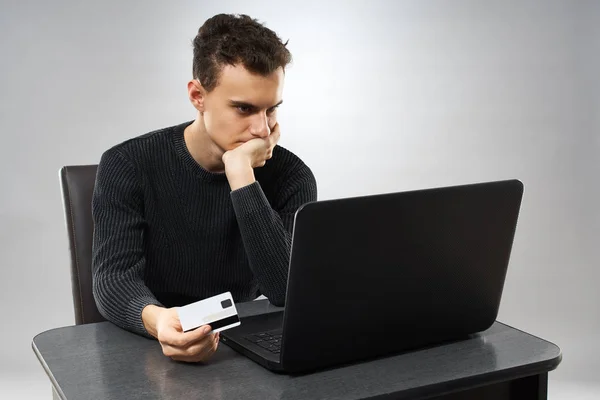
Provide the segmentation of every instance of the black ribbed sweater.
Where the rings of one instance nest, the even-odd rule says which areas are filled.
[[[184,140],[184,130],[192,121],[155,131],[126,141],[105,151],[99,163],[92,205],[94,224],[93,253],[93,292],[100,314],[122,328],[149,337],[141,318],[142,309],[150,304],[168,307],[179,306],[230,290],[235,301],[250,301],[262,293],[275,305],[284,305],[294,214],[301,205],[317,198],[316,181],[310,169],[294,154],[280,146],[275,147],[272,158],[263,167],[254,169],[256,182],[231,192],[225,173],[209,173],[191,157]]]

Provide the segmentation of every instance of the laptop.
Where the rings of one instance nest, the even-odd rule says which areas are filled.
[[[279,312],[243,318],[240,326],[221,333],[222,342],[271,371],[286,373],[305,373],[467,338],[490,327],[497,318],[523,193],[523,184],[518,180],[498,181],[311,202],[297,209],[294,222],[285,308]]]

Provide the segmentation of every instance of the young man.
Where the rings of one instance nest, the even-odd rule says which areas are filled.
[[[208,334],[210,327],[203,327],[187,333],[182,332],[175,307],[180,306],[230,290],[235,301],[250,301],[263,294],[275,305],[284,305],[294,213],[301,205],[317,198],[316,181],[310,169],[294,154],[278,145],[280,129],[277,119],[277,107],[281,104],[285,69],[292,59],[289,51],[274,32],[249,17],[221,14],[208,19],[199,30],[194,42],[193,79],[187,84],[189,99],[198,112],[195,120],[145,134],[117,145],[104,153],[99,164],[93,200],[93,214],[95,225],[93,247],[93,292],[101,314],[120,327],[145,336],[158,338],[165,355],[177,360],[190,362],[207,361],[217,348],[219,335]]]

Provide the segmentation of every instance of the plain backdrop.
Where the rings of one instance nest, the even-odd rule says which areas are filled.
[[[68,246],[57,171],[64,165],[97,163],[103,150],[128,138],[195,118],[195,111],[187,100],[186,85],[191,76],[192,40],[202,22],[219,12],[249,13],[288,40],[295,61],[289,69],[279,118],[283,133],[280,144],[296,153],[312,168],[317,178],[320,199],[325,199],[512,178],[522,179],[526,190],[498,320],[556,343],[563,350],[563,362],[550,376],[550,398],[600,398],[600,314],[599,310],[600,168],[600,2],[596,1],[286,1],[14,1],[0,1],[0,299],[3,305],[0,350],[0,397],[50,398],[50,384],[31,349],[32,338],[42,331],[74,323],[70,284]]]

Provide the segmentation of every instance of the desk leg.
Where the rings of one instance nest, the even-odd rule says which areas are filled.
[[[547,400],[548,373],[513,380],[475,388],[464,391],[452,393],[446,395],[427,398],[427,400],[478,400],[482,399],[489,400]]]
[[[548,376],[547,372],[542,374],[533,376],[512,381],[511,384],[511,399],[516,399],[520,398],[536,400],[547,400]]]

